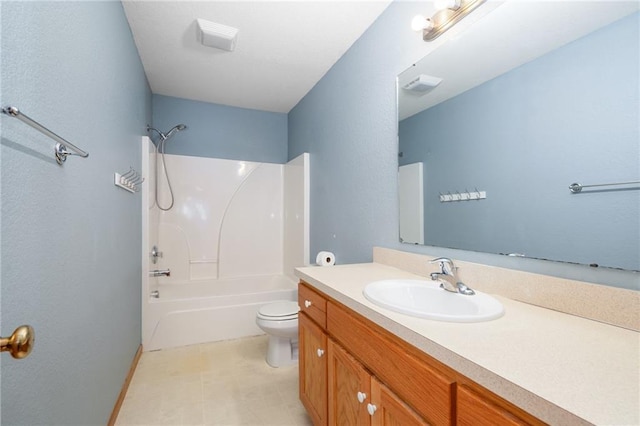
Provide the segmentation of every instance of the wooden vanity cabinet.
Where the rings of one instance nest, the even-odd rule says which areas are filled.
[[[327,316],[327,301],[325,297],[301,283],[298,290],[299,316],[299,394],[302,402],[315,425],[397,425],[415,426],[428,424],[387,387],[380,382],[360,363],[343,348],[326,335]]]
[[[315,425],[327,425],[327,336],[325,332],[326,322],[326,298],[301,283],[298,290],[298,304],[300,309],[298,321],[299,349],[299,391],[300,399]]]
[[[393,334],[332,299],[313,290],[302,281],[299,286],[299,338],[300,398],[316,426],[333,425],[399,425],[488,426],[545,425],[541,421],[465,377]]]

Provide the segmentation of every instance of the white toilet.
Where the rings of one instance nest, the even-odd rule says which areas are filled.
[[[257,313],[256,320],[257,325],[269,336],[266,360],[269,365],[273,367],[279,367],[289,365],[297,362],[298,358],[298,312],[299,308],[297,302],[291,301],[277,301],[262,306]]]

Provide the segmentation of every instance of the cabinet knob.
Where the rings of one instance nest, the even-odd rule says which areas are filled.
[[[370,415],[373,416],[377,408],[374,404],[369,403],[368,405],[367,403],[367,410]]]
[[[324,353],[324,350],[323,350],[319,348],[318,350],[317,348],[317,355],[318,357],[322,357]]]
[[[357,398],[360,403],[363,403],[367,396],[366,393],[360,392],[357,393]]]
[[[309,308],[312,304],[313,303],[309,300],[305,300],[304,304],[306,308]]]

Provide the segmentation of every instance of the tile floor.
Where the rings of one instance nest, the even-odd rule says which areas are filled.
[[[116,422],[116,426],[141,425],[253,425],[304,426],[312,424],[298,398],[298,366],[275,368],[269,367],[264,360],[267,343],[266,335],[247,338],[143,353],[133,377]]]

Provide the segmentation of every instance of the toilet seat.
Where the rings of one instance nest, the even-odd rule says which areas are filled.
[[[257,317],[264,320],[281,321],[296,319],[298,315],[299,308],[297,302],[291,301],[279,301],[264,305],[260,308],[257,314]]]

